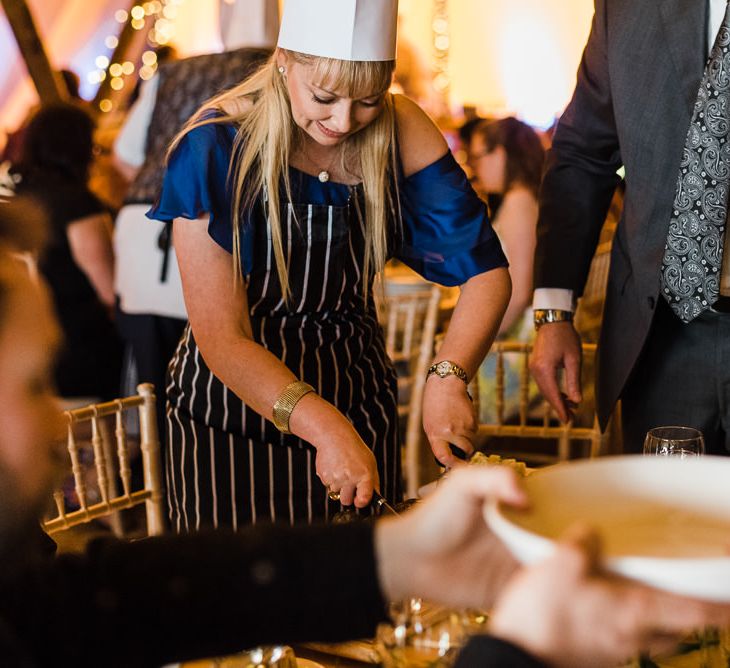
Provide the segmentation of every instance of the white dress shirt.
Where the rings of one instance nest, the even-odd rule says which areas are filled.
[[[535,289],[533,299],[533,309],[543,309],[574,310],[574,296],[572,290],[559,288],[542,287]],[[708,24],[708,56],[724,17],[728,0],[710,0],[709,5],[710,12]],[[726,271],[723,262],[723,276],[727,277],[730,272]]]

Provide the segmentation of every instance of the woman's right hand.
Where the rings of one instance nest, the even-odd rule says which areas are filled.
[[[350,423],[344,421],[335,428],[327,431],[319,442],[314,444],[317,450],[316,459],[316,473],[331,494],[338,493],[340,501],[345,506],[353,504],[360,508],[365,507],[371,502],[374,490],[379,490],[380,484],[376,461],[372,452],[362,440]]]

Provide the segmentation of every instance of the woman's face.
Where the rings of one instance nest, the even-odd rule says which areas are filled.
[[[52,488],[57,481],[66,454],[61,417],[52,381],[52,368],[59,337],[57,325],[51,310],[50,301],[44,289],[32,285],[20,269],[18,273],[18,284],[11,289],[0,326],[0,465],[4,475],[13,480],[21,500],[30,513],[36,513],[48,505]]]
[[[365,127],[378,117],[383,108],[384,92],[375,92],[371,95],[357,99],[348,98],[339,91],[330,90],[321,82],[315,81],[313,66],[299,63],[279,51],[278,64],[286,68],[285,75],[289,92],[292,114],[295,123],[320,145],[327,146],[335,146]]]
[[[468,161],[476,179],[478,188],[488,194],[500,194],[504,192],[505,188],[506,158],[506,152],[503,146],[497,146],[488,152],[484,138],[476,134],[471,140],[468,153]]]

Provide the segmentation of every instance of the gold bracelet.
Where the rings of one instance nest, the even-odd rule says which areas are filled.
[[[295,381],[285,387],[276,401],[273,406],[273,422],[277,429],[283,433],[290,434],[289,423],[290,417],[296,405],[302,397],[311,392],[314,392],[314,388],[305,382],[301,381]]]

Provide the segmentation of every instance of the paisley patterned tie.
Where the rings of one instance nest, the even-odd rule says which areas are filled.
[[[720,274],[730,181],[730,53],[730,3],[710,54],[694,107],[681,162],[661,273],[661,290],[675,314],[684,322],[689,322],[711,306],[718,299]]]

